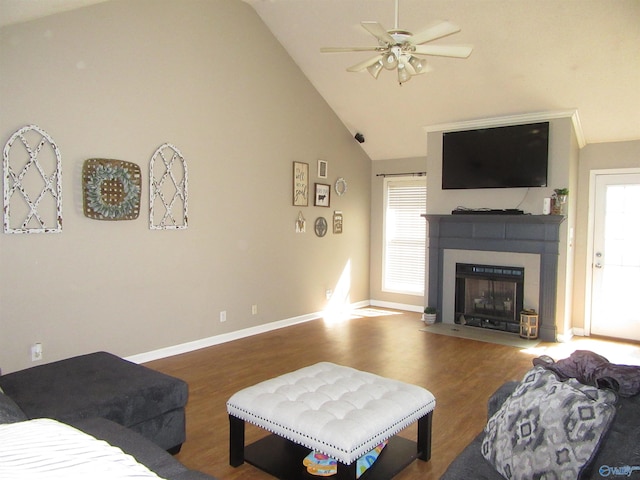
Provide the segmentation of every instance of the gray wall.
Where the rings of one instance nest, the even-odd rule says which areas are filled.
[[[45,362],[101,349],[128,356],[315,313],[326,308],[325,289],[335,289],[339,279],[350,273],[349,289],[340,295],[352,303],[369,300],[370,160],[250,7],[240,0],[117,0],[0,29],[0,135],[3,144],[23,125],[35,123],[51,135],[62,152],[64,230],[59,234],[18,235],[0,234],[0,367],[6,372],[30,366],[30,344],[42,341]],[[81,169],[85,158],[116,158],[139,164],[143,173],[142,208],[138,220],[112,222],[87,219],[82,212]],[[148,162],[156,148],[167,141],[180,148],[189,165],[189,229],[182,231],[149,231],[148,226]],[[316,180],[316,159],[328,160],[329,184],[343,176],[349,184],[345,196],[332,195],[330,208],[292,206],[292,161],[309,162],[312,186]],[[315,217],[324,216],[330,221],[334,210],[344,211],[344,234],[317,238],[312,231]],[[307,220],[307,233],[295,234],[294,223],[301,209]],[[227,322],[218,321],[221,310],[227,311]],[[258,304],[258,315],[251,315],[252,304]]]

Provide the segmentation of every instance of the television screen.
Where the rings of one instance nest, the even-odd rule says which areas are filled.
[[[547,187],[549,122],[453,132],[443,133],[443,158],[442,189],[450,189],[512,188],[517,187]]]

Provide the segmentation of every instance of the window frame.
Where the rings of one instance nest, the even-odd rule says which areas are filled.
[[[427,180],[425,175],[417,177],[415,176],[392,176],[384,177],[383,186],[383,208],[382,251],[382,264],[381,289],[383,292],[409,295],[416,296],[423,296],[425,287],[426,275],[426,249],[427,243],[426,226],[424,222],[421,224],[416,223],[417,226],[416,231],[420,230],[420,234],[424,236],[421,242],[421,253],[420,255],[422,272],[422,283],[419,287],[406,289],[388,277],[388,258],[390,241],[388,237],[389,220],[389,198],[390,188],[393,188],[393,184],[400,184],[404,186],[414,186],[423,187],[425,193],[424,202],[424,206],[419,213],[420,216],[426,213],[427,197]]]

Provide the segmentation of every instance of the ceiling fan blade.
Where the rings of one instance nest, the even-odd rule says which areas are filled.
[[[382,25],[377,22],[368,21],[364,21],[360,23],[364,28],[381,42],[381,44],[385,44],[392,45],[396,43],[394,39],[386,30]]]
[[[347,71],[352,72],[358,72],[364,70],[368,67],[376,63],[383,58],[383,55],[375,55],[377,56],[373,57],[347,68]]]
[[[412,35],[410,42],[415,45],[421,44],[459,32],[461,28],[447,21],[444,21],[417,34]]]
[[[377,46],[373,47],[324,47],[320,49],[320,53],[336,53],[348,52],[371,51],[378,51],[383,47]]]
[[[418,54],[439,56],[459,58],[466,58],[471,54],[473,47],[469,45],[416,45],[414,53]]]

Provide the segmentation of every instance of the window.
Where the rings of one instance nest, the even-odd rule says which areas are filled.
[[[426,177],[412,177],[402,178],[396,177],[384,179],[384,217],[383,290],[392,292],[419,295],[424,295],[426,232],[426,220],[420,216],[426,213]]]

